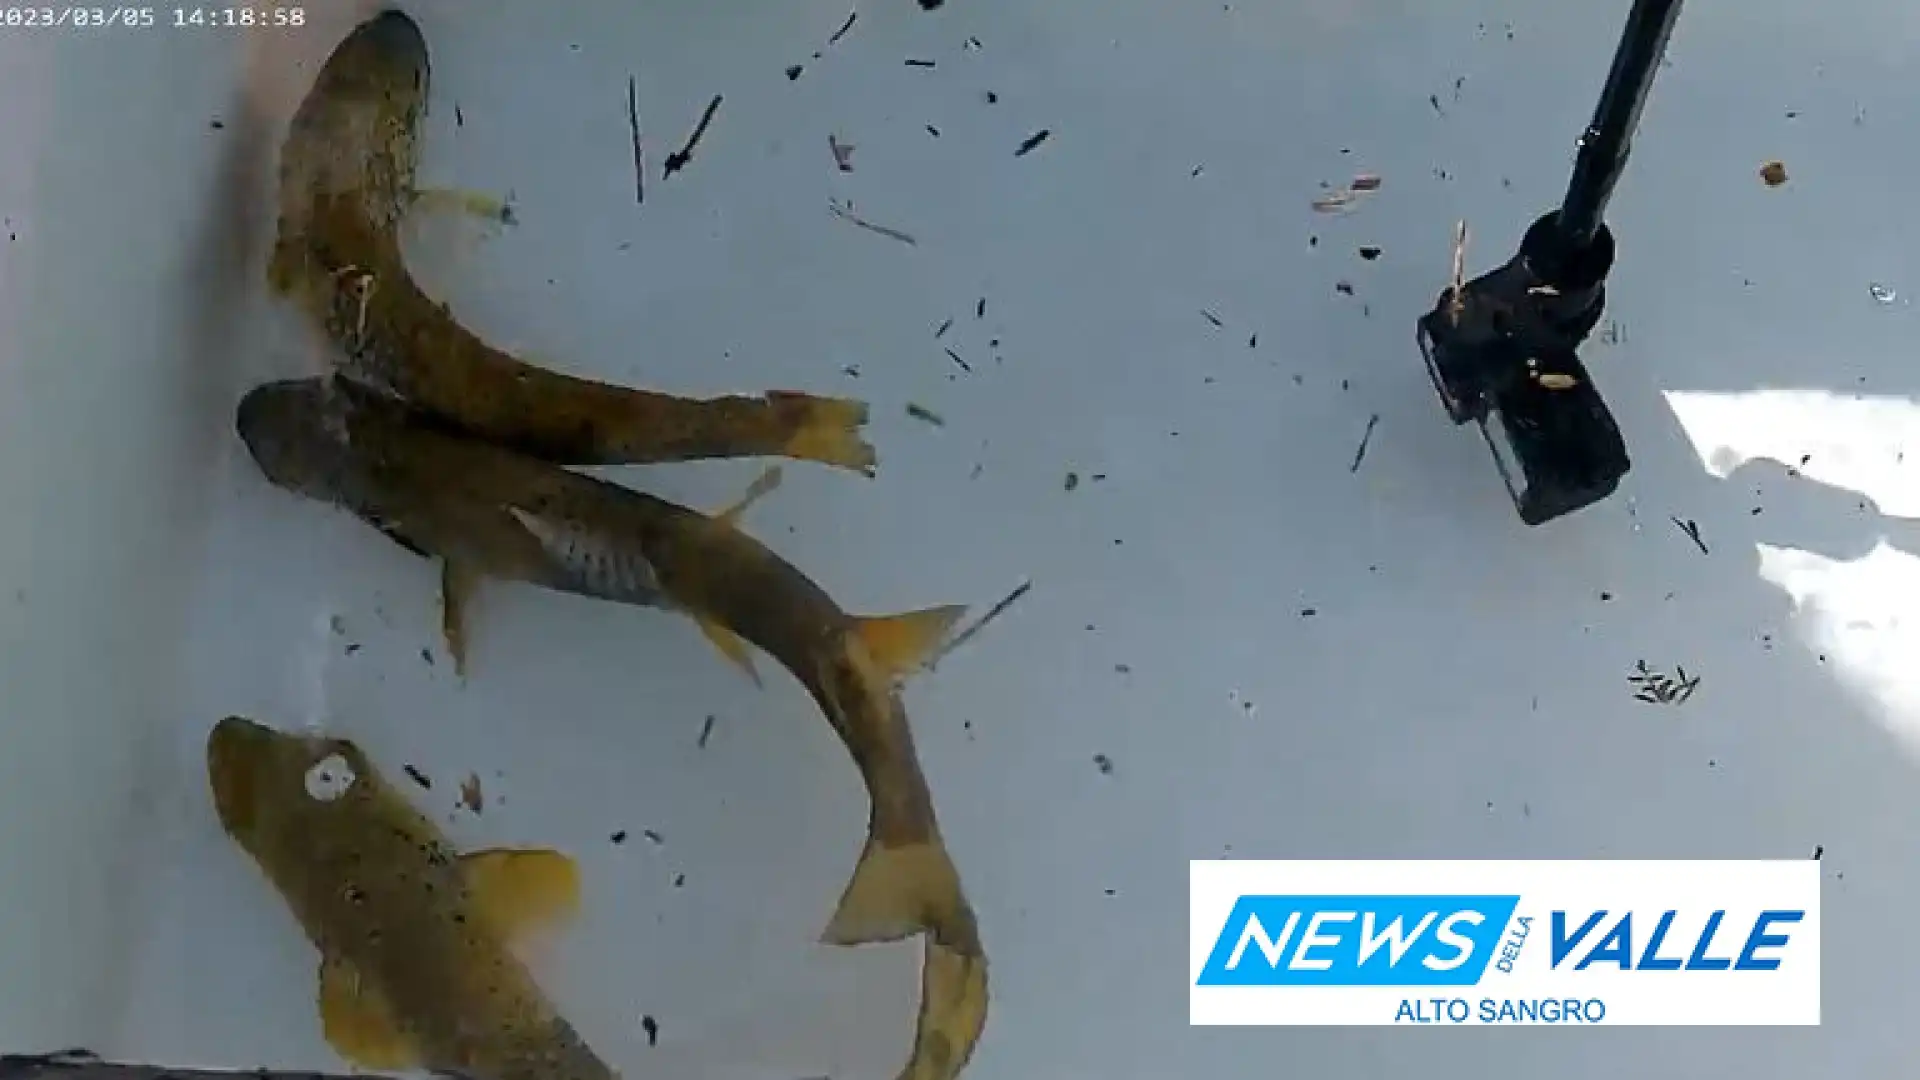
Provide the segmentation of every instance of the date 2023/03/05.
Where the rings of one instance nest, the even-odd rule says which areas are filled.
[[[0,5],[0,30],[119,28],[139,29],[164,27],[175,29],[264,29],[305,27],[308,14],[303,6],[64,6]]]

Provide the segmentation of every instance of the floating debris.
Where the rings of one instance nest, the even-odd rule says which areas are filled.
[[[1050,138],[1050,129],[1041,129],[1023,140],[1017,149],[1014,156],[1023,157],[1038,147]]]
[[[636,204],[644,204],[645,189],[644,184],[645,168],[643,142],[637,106],[637,92],[636,79],[630,75],[627,82],[627,115],[629,123],[631,152],[635,177]]]
[[[1380,419],[1380,415],[1375,413],[1370,416],[1350,466],[1350,473],[1357,473],[1363,461],[1368,449],[1370,441]]]
[[[1202,309],[1200,313],[1206,320],[1216,328],[1222,328],[1224,325],[1220,317],[1210,310]]]
[[[1104,775],[1111,775],[1114,770],[1113,762],[1109,756],[1103,753],[1095,753],[1092,759],[1099,772]]]
[[[484,798],[481,780],[477,773],[469,773],[468,777],[460,784],[460,804],[473,814],[478,815],[483,812]]]
[[[923,68],[931,69],[937,65],[935,61],[910,58],[904,61],[906,67]]]
[[[1701,681],[1699,676],[1689,676],[1683,666],[1677,666],[1671,676],[1652,669],[1643,661],[1636,661],[1634,670],[1628,677],[1628,682],[1634,689],[1634,698],[1641,702],[1665,705],[1676,705],[1684,703],[1692,694]]]
[[[416,767],[410,764],[406,764],[402,767],[406,775],[424,790],[431,790],[432,782],[429,777]]]
[[[857,20],[858,14],[856,9],[850,12],[843,23],[829,38],[827,42],[829,46],[836,44],[849,32]]]
[[[943,417],[929,409],[916,403],[910,402],[905,405],[907,415],[937,427],[944,427],[946,422]]]
[[[1349,183],[1313,200],[1312,207],[1316,212],[1327,213],[1342,212],[1355,207],[1361,195],[1378,190],[1381,185],[1381,178],[1373,174],[1359,174]]]
[[[986,612],[981,618],[959,633],[930,657],[924,666],[931,672],[939,661],[978,634],[988,625],[1003,614],[1028,593],[1032,587],[1032,580],[1025,580]]]
[[[1382,248],[1378,246],[1366,245],[1358,247],[1358,253],[1361,258],[1366,261],[1373,261],[1378,259],[1382,253]]]
[[[1698,524],[1692,519],[1682,519],[1676,516],[1669,516],[1672,523],[1685,535],[1691,540],[1703,555],[1711,554],[1708,547],[1703,541]]]
[[[698,123],[681,149],[669,154],[664,164],[663,179],[671,176],[686,167],[691,161],[699,143],[703,139],[723,100],[722,95],[715,94],[706,106]]]
[[[1892,288],[1876,282],[1870,283],[1869,290],[1874,300],[1883,305],[1889,305],[1895,303],[1898,299],[1898,293]]]
[[[917,246],[917,240],[903,231],[871,222],[854,213],[851,203],[842,204],[837,200],[829,199],[829,210],[836,216],[860,228],[897,241],[910,246]]]
[[[650,1047],[657,1046],[659,1034],[659,1025],[656,1019],[650,1015],[642,1015],[641,1020],[641,1025],[645,1034]]]
[[[706,749],[716,723],[716,718],[712,713],[705,717],[696,742],[696,749]]]
[[[802,65],[798,64],[792,64],[785,69],[785,74],[789,81],[796,81],[802,74],[804,69]]]
[[[934,336],[936,340],[942,338],[952,326],[954,321],[952,318],[946,318],[939,326],[936,330]]]
[[[1063,489],[1068,492],[1075,491],[1080,484],[1080,477],[1078,473],[1070,471],[1066,474]]]
[[[843,173],[853,173],[852,155],[855,149],[853,144],[840,142],[834,135],[829,134],[827,140],[829,149],[838,170]]]
[[[952,362],[964,371],[970,374],[973,370],[969,364],[951,347],[943,349]]]
[[[1784,163],[1778,160],[1769,160],[1762,165],[1759,170],[1759,175],[1765,185],[1770,188],[1782,186],[1787,182],[1788,176]]]

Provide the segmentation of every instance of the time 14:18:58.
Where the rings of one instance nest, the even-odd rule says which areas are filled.
[[[199,27],[218,28],[253,28],[298,27],[306,24],[306,13],[303,7],[195,6],[193,7],[172,7],[172,24],[177,28]]]

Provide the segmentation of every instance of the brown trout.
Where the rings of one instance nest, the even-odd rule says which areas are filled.
[[[278,234],[266,276],[272,291],[293,301],[346,355],[339,373],[393,393],[479,438],[560,464],[650,463],[747,456],[786,456],[873,474],[878,456],[859,434],[870,412],[865,402],[779,390],[756,397],[687,398],[569,376],[522,361],[484,342],[414,282],[403,255],[400,227],[408,212],[421,202],[451,204],[494,217],[504,213],[501,204],[476,194],[416,189],[420,121],[426,109],[430,64],[425,40],[416,22],[396,10],[362,23],[334,50],[296,111],[281,155]]]
[[[282,733],[240,717],[228,717],[213,727],[206,748],[209,783],[220,823],[280,893],[320,954],[318,1005],[326,1039],[342,1057],[361,1067],[390,1071],[422,1069],[484,1080],[615,1080],[616,1075],[554,1008],[510,948],[523,934],[569,917],[578,905],[578,871],[566,855],[542,849],[497,849],[457,855],[436,827],[386,781],[351,740]]]
[[[897,684],[938,646],[965,608],[951,605],[880,618],[850,615],[806,575],[737,527],[746,506],[772,488],[778,473],[771,470],[736,503],[713,516],[465,437],[385,396],[340,380],[305,379],[265,384],[247,393],[238,407],[235,427],[267,479],[283,489],[345,508],[414,553],[442,561],[444,625],[453,651],[462,639],[467,594],[481,578],[519,581],[602,599],[678,610],[692,617],[726,656],[752,673],[746,641],[769,653],[805,687],[850,752],[871,797],[867,842],[821,940],[842,945],[889,941],[927,932],[922,1004],[914,1061],[903,1076],[933,1078],[957,1075],[985,1023],[986,962],[973,912],[940,833]]]

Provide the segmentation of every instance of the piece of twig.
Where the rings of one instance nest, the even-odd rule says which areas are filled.
[[[1675,516],[1669,516],[1672,523],[1690,539],[1704,556],[1710,554],[1708,547],[1701,537],[1698,523],[1692,519],[1683,520]]]
[[[1379,413],[1375,413],[1370,416],[1355,454],[1350,467],[1350,473],[1357,473],[1367,452],[1371,437],[1380,419]]]
[[[0,1080],[381,1080],[378,1074],[360,1073],[349,1075],[297,1070],[176,1068],[140,1063],[107,1062],[86,1051],[77,1049],[54,1054],[36,1055],[0,1055]]]
[[[857,19],[857,10],[849,13],[844,23],[830,37],[826,43],[830,46],[836,44],[849,32]]]
[[[853,213],[851,207],[830,199],[829,204],[832,213],[858,227],[895,240],[910,246],[917,246],[917,240],[906,232],[873,223]]]
[[[643,144],[637,108],[637,90],[636,81],[633,76],[629,76],[627,90],[627,117],[629,121],[631,148],[635,178],[637,204],[644,204],[644,179],[645,173]]]
[[[682,148],[669,154],[664,164],[663,179],[671,176],[688,165],[723,101],[723,97],[716,94],[709,102],[695,128]]]
[[[839,171],[843,173],[852,173],[854,169],[851,158],[855,148],[853,144],[840,142],[831,132],[828,136],[828,144],[830,152]]]
[[[1023,582],[997,603],[983,616],[951,639],[930,658],[925,666],[930,672],[944,658],[972,638],[1021,599],[1032,588],[1032,580]]]

